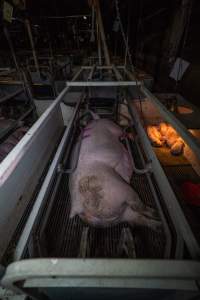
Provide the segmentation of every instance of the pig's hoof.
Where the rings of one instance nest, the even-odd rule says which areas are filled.
[[[160,219],[158,212],[154,209],[150,207],[147,207],[145,211],[143,212],[143,216],[144,215],[152,219],[159,221]]]

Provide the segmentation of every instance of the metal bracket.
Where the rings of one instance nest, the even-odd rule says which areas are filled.
[[[120,256],[124,251],[129,258],[136,258],[136,251],[133,237],[131,233],[130,228],[123,228],[121,234],[119,244],[118,251],[118,255]]]
[[[149,172],[152,172],[152,164],[150,160],[145,166],[146,167],[142,169],[138,169],[135,164],[133,156],[131,153],[131,151],[128,139],[126,138],[125,140],[128,152],[131,159],[131,163],[132,163],[133,170],[135,173],[140,175],[145,174]]]
[[[81,238],[80,247],[79,253],[78,257],[81,258],[86,258],[87,256],[88,249],[87,248],[88,235],[89,231],[89,227],[87,226],[88,227],[84,227]]]
[[[73,165],[71,168],[65,169],[62,164],[58,164],[57,168],[57,172],[63,174],[70,174],[74,172],[76,170],[78,163],[80,151],[82,141],[82,137],[83,133],[81,133],[78,143],[76,144],[72,159]]]

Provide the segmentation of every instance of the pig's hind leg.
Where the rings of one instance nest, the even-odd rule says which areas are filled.
[[[146,206],[144,211],[141,212],[141,214],[149,218],[156,220],[160,220],[159,216],[156,210],[150,207]]]
[[[136,212],[141,215],[145,216],[149,219],[158,220],[160,220],[159,216],[156,210],[155,209],[145,205],[141,200],[138,194],[133,190],[131,190],[131,195],[130,193],[128,201],[126,201],[129,208],[134,212]]]
[[[154,218],[151,213],[147,210],[143,212],[134,211],[129,207],[127,207],[123,215],[122,220],[129,223],[131,225],[136,225],[149,227],[151,229],[157,232],[160,232],[162,223]]]

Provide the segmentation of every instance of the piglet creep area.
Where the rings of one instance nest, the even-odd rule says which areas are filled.
[[[71,219],[69,218],[71,203],[68,182],[68,174],[63,174],[59,184],[56,189],[52,188],[52,194],[54,194],[53,201],[50,212],[45,217],[46,207],[43,213],[34,236],[35,242],[34,258],[35,257],[82,258],[164,258],[167,238],[162,227],[158,233],[149,228],[137,226],[131,227],[128,223],[123,223],[105,228],[100,228],[92,227],[85,223],[77,216]],[[131,182],[132,186],[139,195],[142,201],[147,205],[156,208],[154,197],[150,188],[146,175],[139,175],[133,174]],[[139,164],[139,156],[136,147],[131,146],[132,153]],[[56,180],[54,184],[56,187]]]

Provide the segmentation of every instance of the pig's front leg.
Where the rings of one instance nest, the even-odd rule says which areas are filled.
[[[133,171],[132,162],[131,164],[131,159],[130,159],[128,151],[124,148],[122,151],[123,157],[122,155],[122,159],[119,162],[115,167],[115,171],[127,182],[130,183],[130,181]]]

